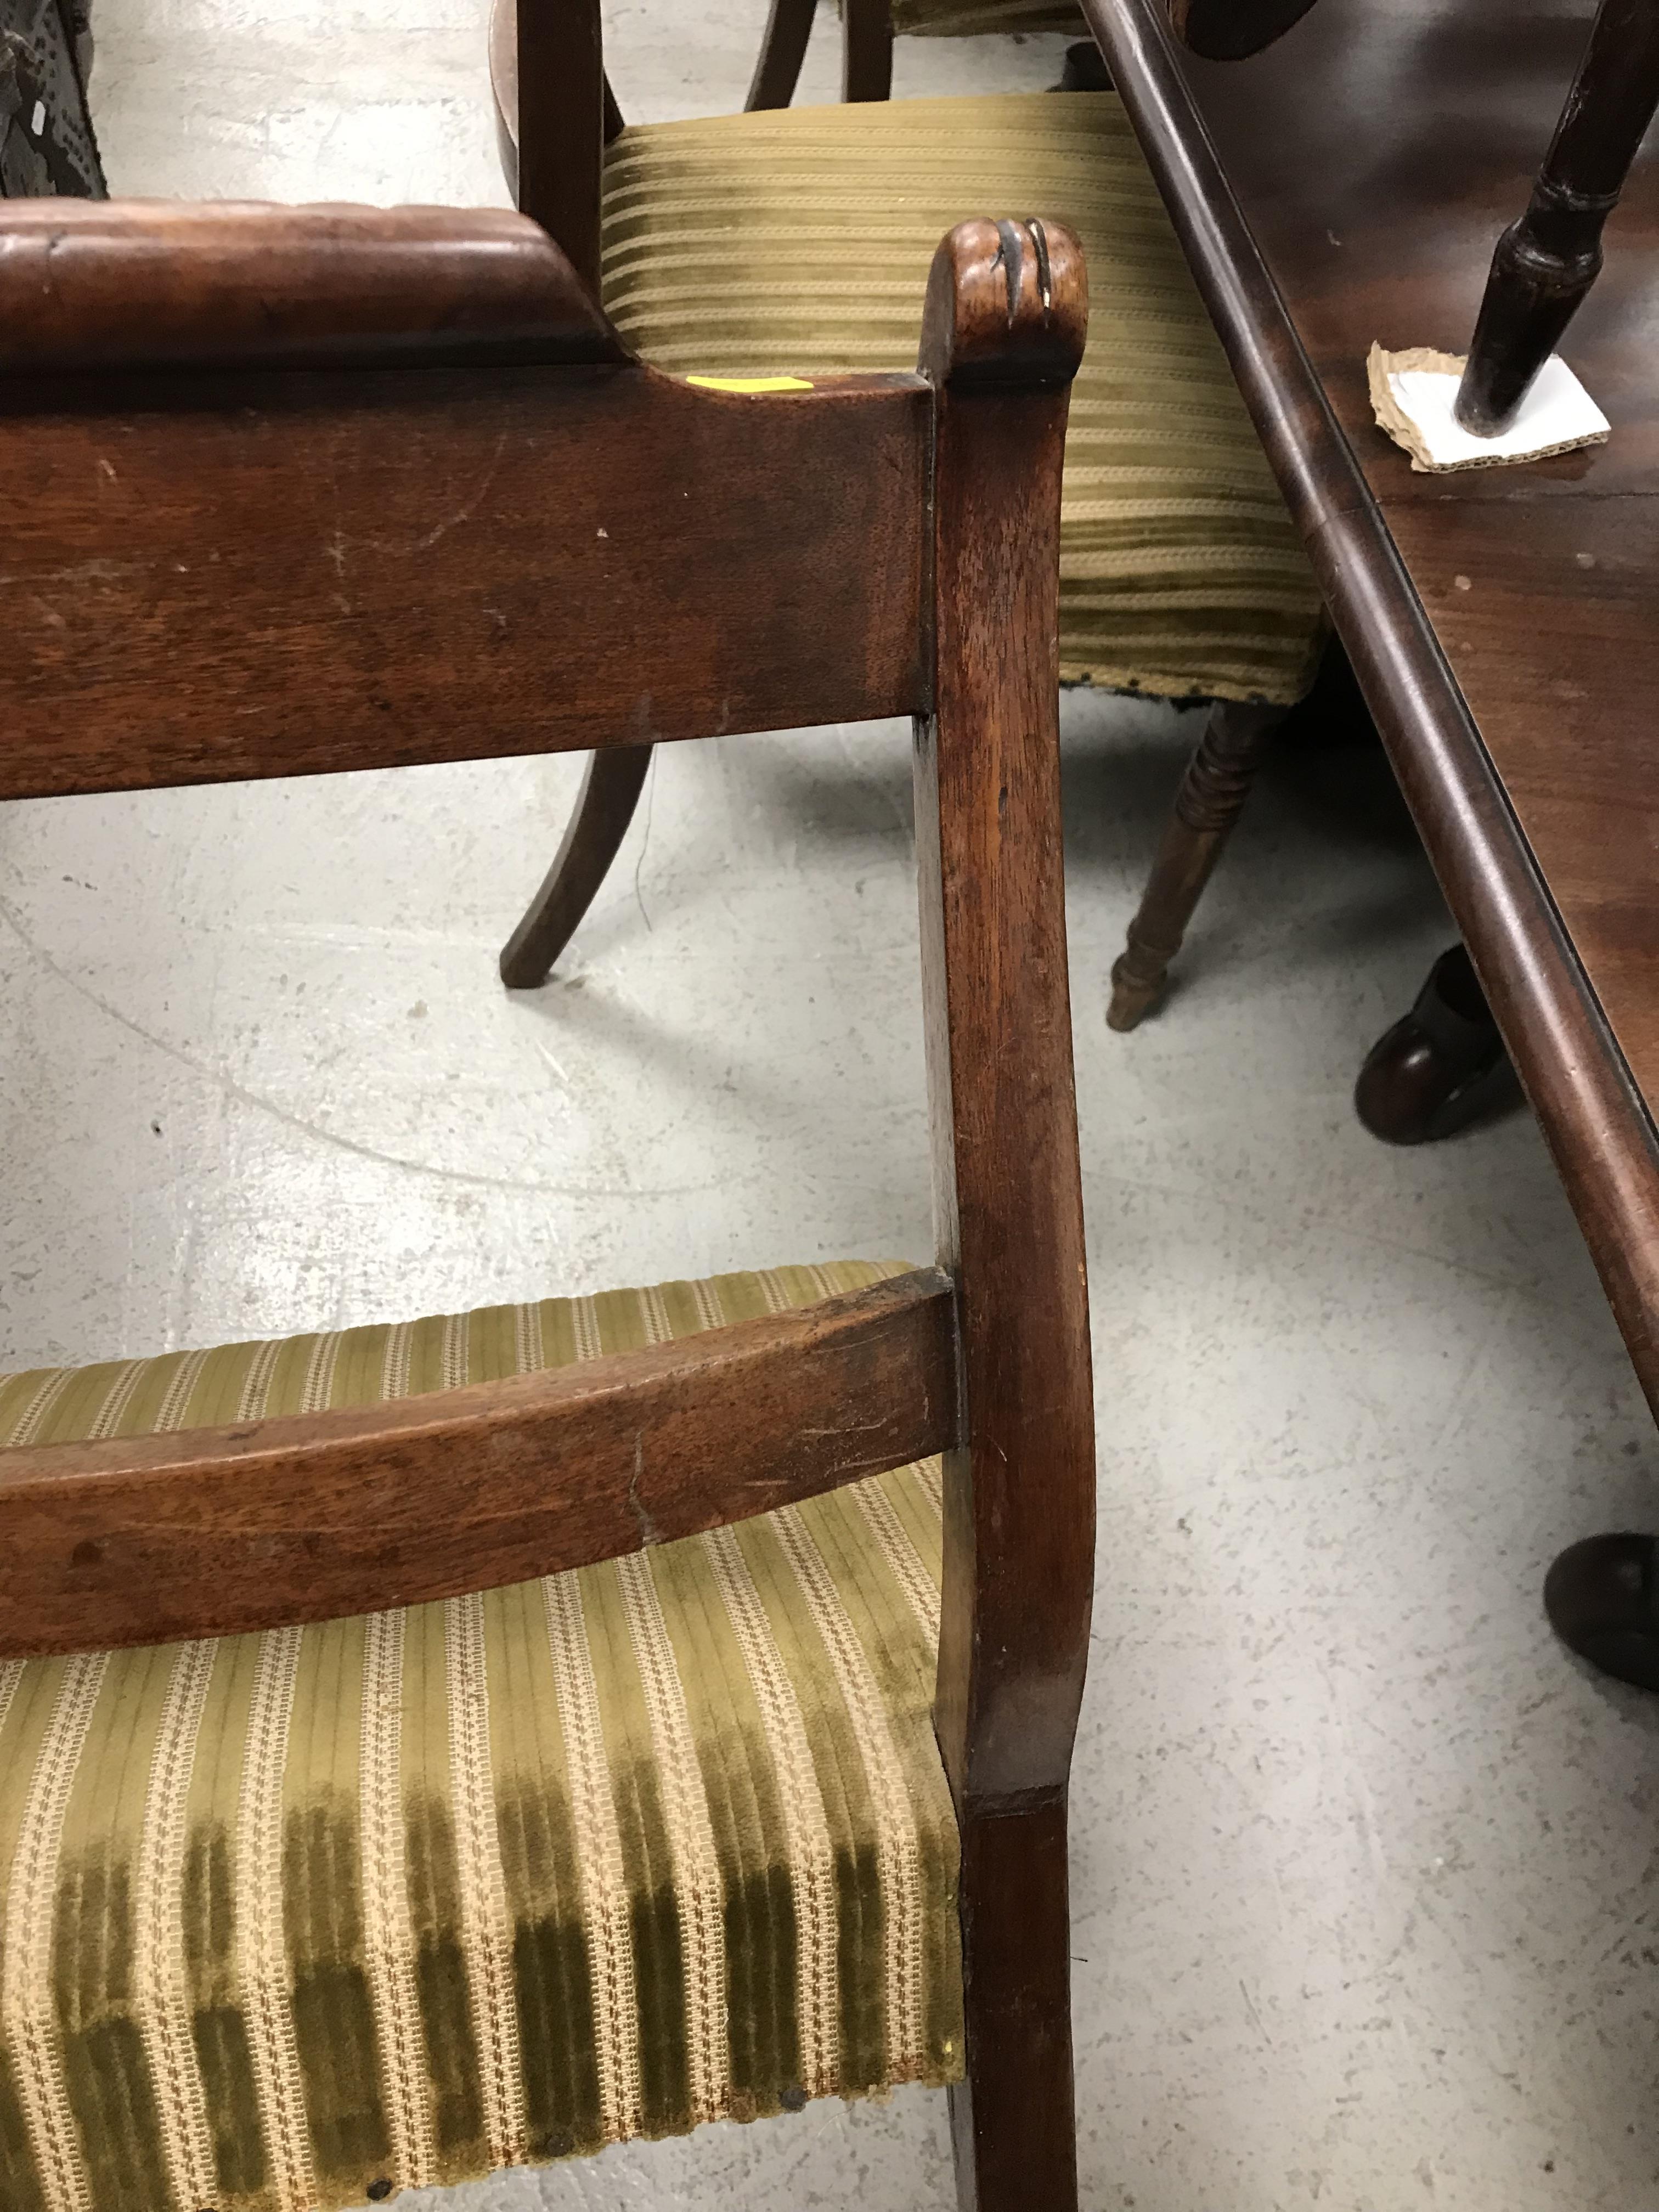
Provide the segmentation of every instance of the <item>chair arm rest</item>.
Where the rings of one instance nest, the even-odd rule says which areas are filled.
[[[406,1605],[594,1563],[753,1516],[940,1450],[957,1439],[956,1299],[951,1278],[933,1269],[911,1272],[810,1306],[563,1368],[363,1407],[141,1437],[0,1450],[0,1657],[228,1633]]]

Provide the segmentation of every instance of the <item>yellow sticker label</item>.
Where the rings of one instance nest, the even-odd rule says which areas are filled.
[[[689,385],[715,391],[749,394],[803,391],[814,389],[811,382],[793,376],[783,375],[746,377],[728,377],[689,374],[684,380]]]

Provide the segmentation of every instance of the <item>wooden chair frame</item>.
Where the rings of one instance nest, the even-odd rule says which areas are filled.
[[[1093,1425],[1064,921],[1056,705],[1058,498],[1067,397],[1087,312],[1080,253],[1066,232],[1036,222],[961,225],[935,260],[917,374],[846,378],[764,398],[699,391],[629,356],[571,265],[532,221],[509,214],[18,202],[0,222],[0,486],[13,524],[0,584],[1,798],[72,793],[599,747],[912,713],[938,1264],[821,1306],[565,1370],[347,1412],[0,1453],[0,1656],[202,1637],[407,1604],[620,1556],[941,1450],[945,1461],[945,1571],[935,1723],[959,1819],[968,2078],[952,2099],[961,2203],[991,2212],[1077,2203],[1068,1987],[1066,1797],[1092,1591]],[[597,47],[586,83],[594,150],[604,123]]]

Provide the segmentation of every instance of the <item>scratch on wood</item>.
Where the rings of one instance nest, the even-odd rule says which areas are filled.
[[[42,572],[19,572],[0,574],[0,586],[62,586],[74,589],[92,585],[120,582],[148,574],[158,564],[151,561],[120,562],[102,557]]]
[[[430,550],[448,532],[471,520],[491,489],[500,468],[509,433],[504,428],[496,440],[495,449],[473,492],[454,512],[443,518],[424,533],[406,543],[369,538],[363,541],[369,550],[392,556]]]
[[[664,1540],[640,1494],[640,1486],[643,1473],[644,1431],[636,1431],[633,1468],[629,1487],[629,1502],[640,1529],[642,1547],[649,1547],[660,1544]]]

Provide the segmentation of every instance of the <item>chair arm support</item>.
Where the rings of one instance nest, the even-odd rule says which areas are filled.
[[[1069,380],[1081,357],[1088,312],[1082,250],[1063,225],[1037,221],[963,223],[945,240],[933,264],[920,363],[939,392],[933,531],[935,642],[932,714],[918,720],[915,782],[936,1215],[940,1262],[961,1280],[964,1443],[945,1461],[945,1549],[936,1729],[965,1832],[971,1819],[1063,1796],[1087,1654],[1094,1534],[1094,1432],[1060,834],[1058,605],[1060,497]]]
[[[222,1634],[408,1605],[593,1563],[753,1516],[948,1448],[957,1437],[955,1299],[948,1275],[921,1269],[801,1309],[584,1364],[366,1407],[159,1436],[0,1451],[0,1656],[80,1650]]]

